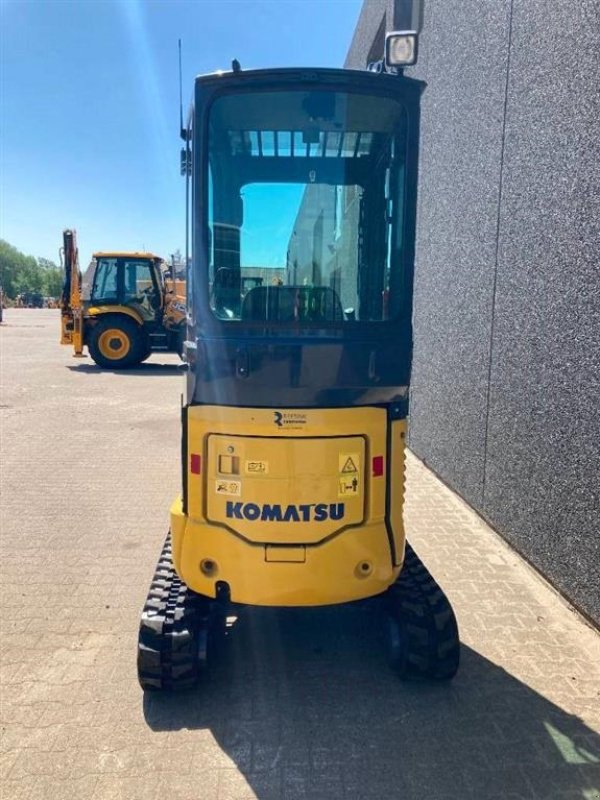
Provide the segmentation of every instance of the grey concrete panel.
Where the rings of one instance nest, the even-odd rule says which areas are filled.
[[[413,0],[421,31],[419,65],[407,72],[428,82],[423,105],[415,293],[415,349],[412,388],[410,441],[412,448],[581,609],[600,621],[600,496],[600,329],[599,228],[600,0],[507,0],[485,3],[475,0]],[[388,30],[392,28],[389,1],[366,0],[346,66],[364,67],[384,14]],[[394,4],[395,23],[408,14],[403,0]]]
[[[508,35],[508,2],[483,4],[478,0],[440,0],[426,4],[420,65],[413,72],[428,82],[423,102],[414,316],[415,336],[410,442],[413,449],[475,506],[480,506],[482,497],[493,280],[495,265],[499,183]]]
[[[411,409],[411,447],[471,502],[480,506],[482,498],[486,409],[488,382],[491,315],[497,227],[501,143],[508,45],[508,2],[483,6],[476,0],[440,0],[428,3],[424,10],[419,65],[408,73],[430,82],[423,99],[420,187],[415,286],[415,355]],[[406,17],[404,5],[383,0],[366,0],[346,62],[347,67],[364,68],[382,19]]]
[[[367,64],[368,56],[378,38],[378,33],[383,20],[386,27],[390,31],[393,27],[392,21],[394,17],[394,0],[364,0],[360,15],[344,66],[353,69],[364,69]],[[383,50],[376,56],[377,60],[383,56]]]
[[[514,0],[506,125],[492,367],[484,511],[493,524],[549,578],[589,614],[600,621],[600,154],[598,144],[600,137],[600,3],[587,0],[571,1]]]
[[[360,15],[344,66],[353,69],[364,69],[370,59],[377,60],[383,58],[383,38],[381,34],[391,30],[403,30],[410,29],[420,17],[414,0],[364,0]],[[419,5],[424,0],[418,0]],[[379,29],[384,26],[383,32]]]

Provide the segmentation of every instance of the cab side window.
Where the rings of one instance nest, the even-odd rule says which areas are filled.
[[[118,297],[118,269],[117,260],[113,258],[111,259],[99,259],[94,276],[92,292],[92,300],[98,302],[117,301]]]
[[[161,306],[160,295],[157,293],[152,266],[148,261],[133,261],[125,260],[123,264],[123,273],[124,285],[123,302],[128,305],[134,307],[142,317],[145,322],[154,320]]]
[[[124,301],[137,300],[142,300],[144,296],[151,295],[155,293],[152,271],[149,262],[129,261],[124,261]]]

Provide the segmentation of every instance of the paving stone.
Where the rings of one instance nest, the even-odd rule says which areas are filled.
[[[60,315],[56,311],[8,310],[2,329],[2,527],[0,574],[2,597],[2,798],[20,799],[138,800],[378,800],[400,797],[404,800],[591,800],[600,785],[600,638],[460,500],[414,457],[408,456],[406,527],[412,544],[448,594],[456,610],[463,643],[461,669],[451,685],[402,683],[388,670],[383,650],[383,628],[372,605],[302,611],[247,609],[233,627],[220,665],[198,690],[184,695],[142,697],[136,680],[135,657],[138,617],[166,530],[168,507],[179,490],[179,404],[182,385],[174,356],[154,356],[139,373],[105,374],[56,345]]]

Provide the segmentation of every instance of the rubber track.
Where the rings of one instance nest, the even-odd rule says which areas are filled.
[[[405,678],[451,679],[459,667],[460,649],[458,628],[453,610],[446,596],[409,544],[407,542],[404,563],[400,576],[387,592],[388,610],[397,627],[400,643],[392,653],[392,666]]]
[[[144,690],[170,690],[191,688],[198,682],[206,659],[206,648],[210,603],[208,599],[192,592],[177,575],[172,564],[171,538],[169,533],[162,550],[141,617],[139,633],[137,666],[139,683]]]

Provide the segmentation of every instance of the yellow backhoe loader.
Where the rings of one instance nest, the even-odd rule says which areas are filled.
[[[99,367],[114,369],[132,367],[147,359],[155,351],[181,352],[185,331],[185,305],[184,282],[171,279],[165,262],[155,254],[143,252],[98,252],[93,254],[91,267],[86,276],[89,280],[88,296],[84,298],[75,230],[64,230],[61,255],[65,276],[60,304],[61,310],[61,344],[73,346],[75,357],[83,357],[84,346]]]

